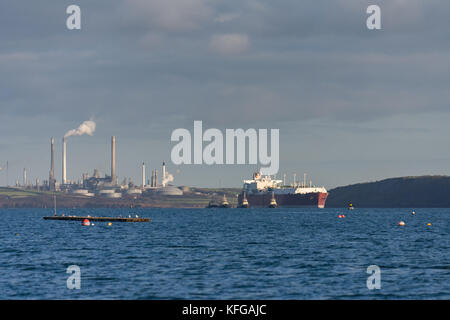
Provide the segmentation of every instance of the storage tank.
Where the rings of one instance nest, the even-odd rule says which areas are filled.
[[[180,186],[182,187],[178,187],[184,192],[182,193],[187,193],[185,192],[189,193],[191,190],[190,191],[190,187],[186,186]]]
[[[126,194],[131,195],[138,195],[142,194],[142,190],[140,189],[135,188],[131,188],[127,190],[126,193]]]
[[[122,196],[122,194],[120,193],[106,193],[105,196],[107,198],[121,198]]]
[[[157,189],[157,192],[161,195],[178,196],[179,196],[183,195],[183,191],[176,187],[172,186],[167,186]]]
[[[106,196],[106,195],[115,193],[115,190],[113,189],[102,189],[97,192],[99,196]]]
[[[72,190],[73,195],[74,194],[81,195],[85,195],[89,193],[90,192],[86,189],[74,189],[76,190]]]

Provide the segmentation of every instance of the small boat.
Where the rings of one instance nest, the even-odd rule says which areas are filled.
[[[220,207],[220,204],[215,195],[214,194],[212,198],[209,202],[207,208],[216,208]]]
[[[208,205],[207,208],[218,208],[219,206],[217,203],[212,200],[211,200]]]
[[[246,193],[244,191],[242,195],[242,200],[240,206],[239,204],[239,208],[249,208],[249,204],[248,201],[246,197]]]
[[[274,194],[274,192],[272,192],[272,196],[269,204],[269,208],[276,208],[278,207]]]
[[[231,206],[228,201],[225,194],[224,193],[223,197],[220,207],[223,208],[230,208]]]
[[[354,210],[353,204],[351,203],[349,203],[348,211],[349,210]]]

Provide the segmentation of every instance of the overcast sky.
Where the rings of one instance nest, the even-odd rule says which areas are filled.
[[[140,181],[140,164],[145,161],[149,171],[166,161],[177,185],[215,186],[241,186],[241,180],[251,176],[256,166],[175,166],[170,162],[171,132],[178,127],[193,130],[193,120],[202,120],[204,128],[280,128],[280,174],[303,176],[305,171],[315,184],[329,187],[405,175],[450,174],[450,89],[450,2],[446,0],[335,0],[331,1],[265,0],[42,0],[38,1],[2,0],[0,4],[0,167],[10,162],[9,179],[11,185],[18,178],[21,182],[23,167],[28,168],[30,179],[48,179],[50,136],[56,139],[56,179],[61,180],[61,139],[65,132],[92,118],[98,124],[94,136],[70,137],[68,144],[68,178],[78,180],[83,172],[109,172],[110,135],[117,135],[118,175]],[[382,30],[371,31],[366,28],[366,9],[371,4],[378,4],[382,11]],[[82,13],[82,29],[70,31],[66,27],[66,7],[71,4],[80,5]],[[0,174],[0,185],[6,184],[6,173],[4,169]]]

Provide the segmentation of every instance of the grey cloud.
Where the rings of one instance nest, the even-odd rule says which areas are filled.
[[[250,46],[250,42],[249,37],[245,34],[239,34],[233,33],[235,34],[225,34],[213,35],[210,42],[210,49],[214,52],[216,52],[220,54],[227,55],[240,54],[246,52]]]
[[[165,31],[172,32],[183,32],[195,30],[201,27],[202,23],[212,19],[213,10],[209,7],[209,1],[201,0],[173,0],[169,1],[151,0],[127,0],[122,3],[125,12],[129,12],[133,18],[138,19],[145,23]]]
[[[255,1],[211,1],[195,0],[157,1],[129,0],[96,1],[78,0],[83,16],[82,30],[73,33],[65,29],[65,8],[71,1],[43,1],[4,0],[0,5],[0,110],[3,118],[9,121],[0,131],[20,142],[41,139],[60,134],[93,115],[98,123],[98,140],[114,131],[119,135],[145,140],[150,136],[166,147],[171,129],[191,126],[193,120],[204,120],[207,127],[271,127],[275,125],[295,137],[288,127],[314,128],[314,121],[322,122],[329,137],[334,129],[326,129],[328,123],[339,123],[344,126],[361,123],[360,129],[354,127],[351,131],[364,130],[364,124],[394,118],[416,118],[423,113],[448,113],[450,52],[449,31],[450,3],[436,0],[377,1],[382,9],[382,30],[378,33],[365,29],[365,8],[374,1]],[[227,43],[219,35],[246,35],[249,42]],[[11,124],[25,123],[26,127],[18,133]],[[41,163],[43,175],[47,170],[47,163]],[[167,149],[160,149],[158,153],[167,153]],[[8,145],[8,150],[15,150],[13,145]]]

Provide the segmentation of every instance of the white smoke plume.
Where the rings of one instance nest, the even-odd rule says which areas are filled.
[[[174,176],[171,174],[167,172],[166,173],[165,179],[163,179],[162,183],[163,185],[167,185],[168,183],[173,181],[174,180]]]
[[[67,138],[71,136],[80,136],[86,134],[92,136],[95,131],[96,127],[96,123],[92,120],[87,120],[89,121],[85,121],[76,129],[69,130],[64,136],[64,138]]]

